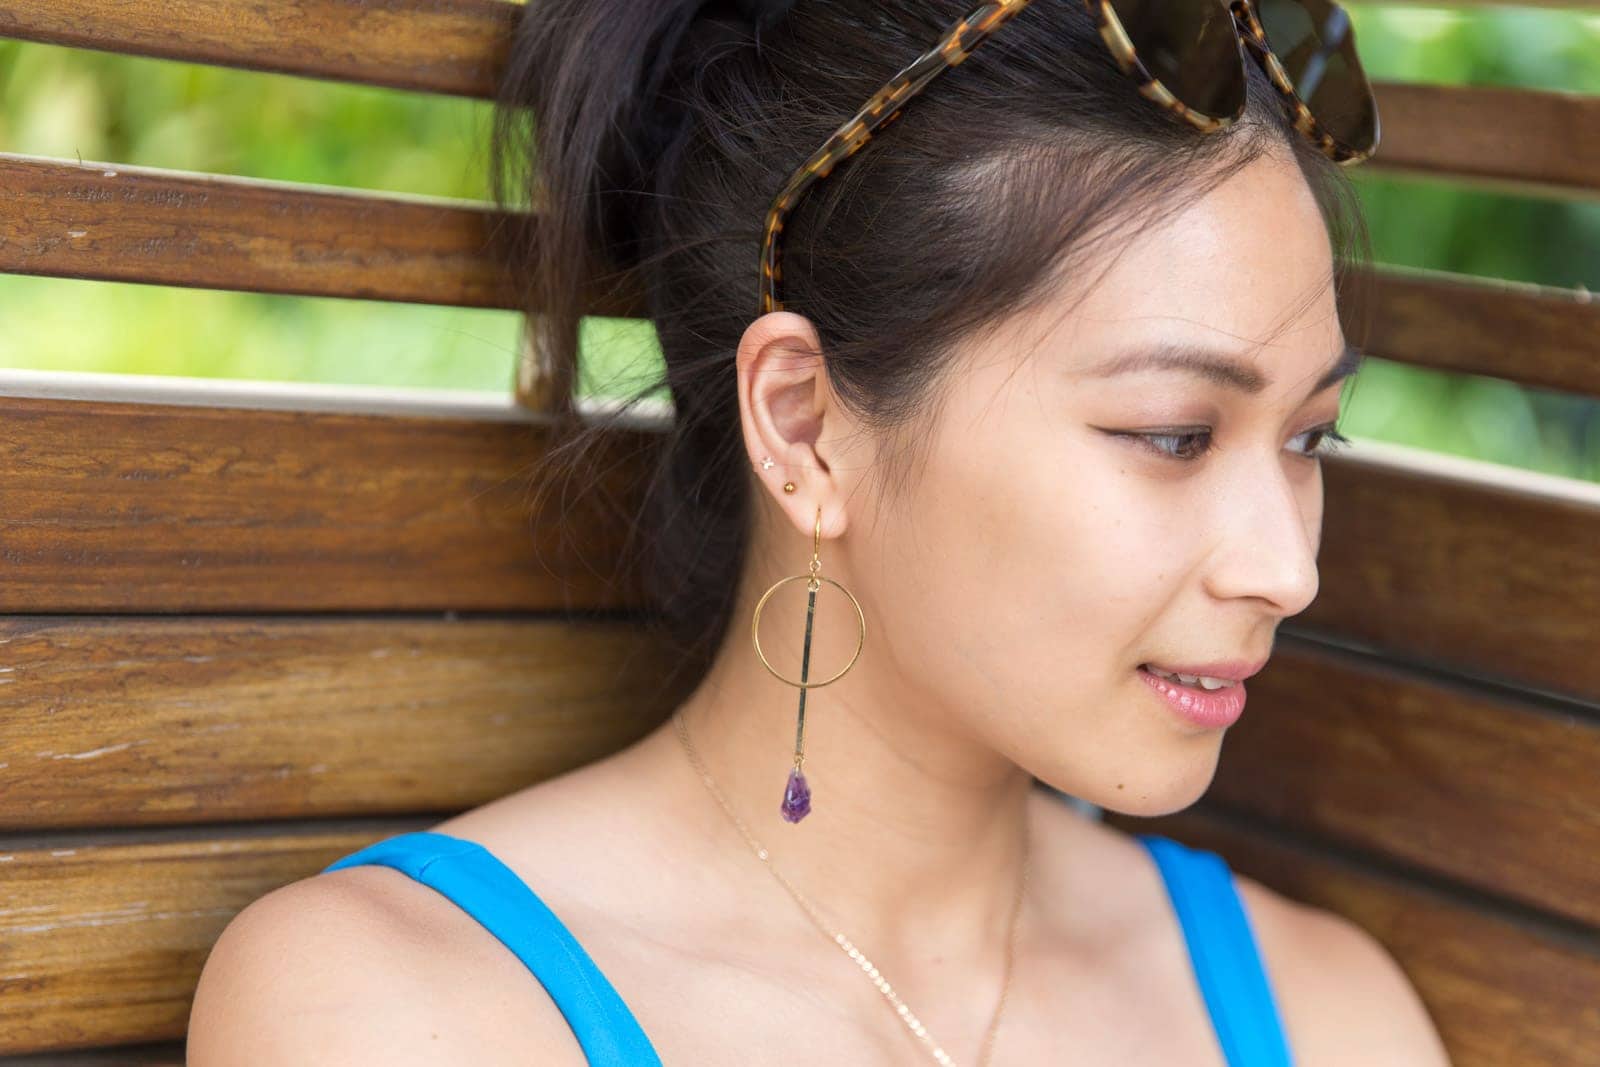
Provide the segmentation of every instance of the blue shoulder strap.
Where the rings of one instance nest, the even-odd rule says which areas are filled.
[[[526,883],[483,846],[451,835],[419,830],[386,838],[333,862],[324,871],[365,864],[389,866],[440,892],[478,921],[523,961],[560,1009],[593,1067],[660,1067],[660,1059],[631,1011],[573,935]]]
[[[1192,963],[1228,1067],[1291,1067],[1292,1061],[1278,1011],[1250,923],[1226,861],[1221,856],[1159,835],[1137,835],[1156,861],[1183,930]]]

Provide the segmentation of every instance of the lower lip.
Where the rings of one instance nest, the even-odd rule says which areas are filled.
[[[1141,666],[1136,673],[1175,711],[1187,720],[1206,728],[1225,728],[1236,722],[1242,713],[1246,699],[1245,685],[1242,681],[1224,689],[1206,690],[1197,686],[1190,686],[1155,675]]]

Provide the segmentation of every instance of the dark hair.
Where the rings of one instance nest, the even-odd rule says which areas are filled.
[[[777,23],[757,25],[750,13],[773,3],[691,0],[538,0],[525,6],[505,71],[491,146],[493,192],[500,205],[537,204],[540,222],[516,259],[535,339],[559,399],[568,396],[577,376],[578,322],[597,307],[620,306],[635,292],[653,322],[665,360],[665,377],[635,392],[624,408],[666,384],[675,417],[652,473],[628,558],[641,564],[649,602],[680,653],[710,655],[726,634],[747,548],[751,476],[742,441],[733,360],[742,333],[758,313],[758,253],[765,210],[790,173],[876,90],[972,8],[972,0],[801,0]],[[936,412],[940,379],[959,341],[1053,293],[1088,288],[1077,272],[1100,251],[1192,202],[1276,144],[1290,147],[1329,227],[1339,290],[1371,259],[1370,240],[1350,179],[1294,130],[1267,77],[1250,61],[1247,113],[1233,129],[1203,135],[1144,98],[1116,65],[1079,0],[1036,0],[956,68],[941,75],[868,145],[805,196],[784,230],[783,295],[786,307],[811,319],[822,343],[829,380],[842,402],[881,437],[879,476],[887,487],[904,487],[919,424]],[[549,458],[575,471],[603,428],[561,409],[560,445]]]

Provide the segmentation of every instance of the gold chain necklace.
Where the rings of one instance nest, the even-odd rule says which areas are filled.
[[[932,1038],[925,1027],[910,1010],[875,966],[844,934],[830,930],[818,911],[782,874],[770,861],[767,850],[756,841],[726,800],[702,762],[688,735],[681,713],[675,712],[672,716],[676,733],[693,765],[708,788],[756,854],[801,907],[819,930],[850,956],[891,1004],[904,1024],[929,1050],[935,1060],[946,1067],[953,1067],[954,1062]],[[1026,884],[1029,864],[1029,845],[1025,836],[1022,868],[1012,912],[1001,995],[985,1037],[978,1067],[987,1067],[1011,982],[1019,917]]]

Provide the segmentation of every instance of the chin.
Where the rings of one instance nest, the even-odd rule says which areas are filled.
[[[1110,768],[1111,774],[1094,782],[1081,796],[1085,800],[1105,810],[1134,817],[1154,818],[1173,814],[1185,810],[1197,802],[1209,788],[1214,778],[1220,746],[1214,744],[1206,754],[1183,760],[1144,759],[1125,763],[1126,771]]]
[[[1204,789],[1179,792],[1170,790],[1126,797],[1127,789],[1115,791],[1115,795],[1099,805],[1105,810],[1132,817],[1155,818],[1174,814],[1190,807],[1203,795]]]

